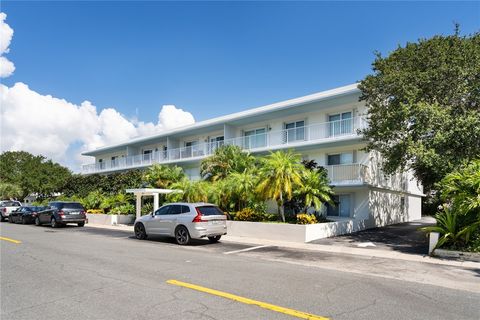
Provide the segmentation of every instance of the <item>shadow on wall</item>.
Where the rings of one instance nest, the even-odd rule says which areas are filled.
[[[383,165],[383,160],[378,152],[372,152],[370,158],[370,162],[367,173],[366,177],[366,181],[370,184],[377,187],[385,187],[394,190],[401,191],[405,191],[407,188],[407,179],[405,174],[401,172],[396,173],[391,175],[386,175],[381,169]]]
[[[405,197],[401,194],[385,191],[379,191],[371,190],[369,197],[370,215],[368,220],[369,228],[389,225],[408,221],[408,216],[407,214],[408,210],[407,206],[408,204],[407,197]]]

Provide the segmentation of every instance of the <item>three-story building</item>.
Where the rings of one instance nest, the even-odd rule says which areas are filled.
[[[292,149],[301,154],[304,160],[314,160],[327,169],[331,185],[334,186],[336,207],[328,207],[327,216],[331,219],[354,219],[364,228],[414,220],[421,218],[421,206],[422,188],[409,172],[386,176],[381,169],[381,158],[377,153],[364,151],[365,143],[358,132],[367,126],[365,118],[366,106],[363,102],[359,102],[360,92],[355,84],[334,89],[272,104],[200,122],[187,126],[167,131],[151,136],[136,138],[126,142],[101,148],[84,153],[84,155],[95,157],[95,163],[82,166],[82,174],[108,173],[135,168],[144,168],[156,163],[165,164],[173,164],[183,167],[186,174],[192,179],[200,179],[199,167],[202,160],[213,154],[216,149],[224,145],[235,145],[254,154],[261,155],[271,151]]]

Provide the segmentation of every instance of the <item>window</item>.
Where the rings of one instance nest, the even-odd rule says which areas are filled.
[[[190,212],[190,208],[188,206],[182,205],[181,206],[181,213],[188,213]]]
[[[188,141],[190,142],[185,142],[185,147],[183,151],[182,152],[182,157],[191,157],[194,155],[196,155],[196,153],[198,150],[199,141]]]
[[[327,203],[327,216],[349,217],[350,217],[351,205],[351,199],[350,195],[335,195],[332,197],[334,202],[336,206],[332,206]]]
[[[152,159],[152,151],[153,153],[152,149],[145,149],[147,150],[143,150],[143,160],[147,161]]]
[[[103,159],[99,159],[98,161],[99,163],[99,167],[100,169],[104,169],[104,166]]]
[[[245,144],[245,148],[248,149],[254,148],[265,147],[266,145],[266,128],[260,128],[258,129],[250,130],[245,132],[244,134]]]
[[[118,163],[118,156],[113,156],[112,155],[111,160],[112,167],[116,167]]]
[[[337,154],[332,154],[328,155],[327,164],[330,165],[350,164],[354,163],[353,162],[353,152],[347,152],[343,153]]]
[[[330,115],[329,114],[330,132],[330,136],[334,136],[353,133],[352,118],[352,112],[346,112],[342,113]]]
[[[295,141],[304,140],[305,138],[305,121],[295,121],[297,122],[286,123],[285,126],[285,142],[291,142]]]
[[[183,213],[182,212],[182,206],[180,205],[172,205],[171,204],[170,209],[168,212],[169,215],[174,215]]]
[[[401,213],[404,213],[405,211],[405,198],[403,195],[400,199],[400,209]]]
[[[165,206],[164,206],[160,208],[156,211],[155,210],[155,215],[164,215],[168,214],[171,206],[169,205]]]
[[[216,137],[211,137],[209,140],[209,151],[212,153],[218,148],[224,145],[224,136],[220,136]]]
[[[214,206],[202,206],[196,208],[201,214],[205,216],[218,215],[224,215],[223,211],[221,211],[218,207]]]

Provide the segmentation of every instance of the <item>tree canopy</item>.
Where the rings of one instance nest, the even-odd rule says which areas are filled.
[[[382,57],[378,52],[373,63],[373,73],[362,80],[359,86],[362,92],[360,100],[365,101],[368,106],[367,116],[370,126],[362,132],[369,143],[367,149],[379,151],[385,160],[385,172],[392,173],[399,169],[412,169],[417,177],[423,184],[426,191],[431,190],[443,177],[457,168],[464,162],[480,157],[480,33],[466,36],[459,35],[458,28],[454,35],[436,36],[413,43],[408,43],[403,47],[399,47],[387,57]]]
[[[35,193],[42,197],[47,197],[61,191],[66,181],[72,174],[70,170],[58,164],[46,159],[44,156],[36,156],[24,151],[9,151],[0,154],[0,182],[17,186],[21,191],[18,198],[22,199],[30,193]]]

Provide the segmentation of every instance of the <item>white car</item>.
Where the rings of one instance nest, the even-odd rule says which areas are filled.
[[[136,238],[141,240],[146,239],[148,235],[161,235],[174,237],[177,243],[181,245],[185,245],[189,243],[192,238],[196,239],[207,238],[212,242],[217,242],[221,237],[227,233],[226,219],[226,215],[215,205],[207,203],[173,203],[162,206],[154,212],[136,219],[134,226],[134,230]]]
[[[13,211],[21,207],[21,203],[19,201],[9,200],[4,200],[0,201],[0,221],[4,222],[7,217],[8,219],[9,214]]]

